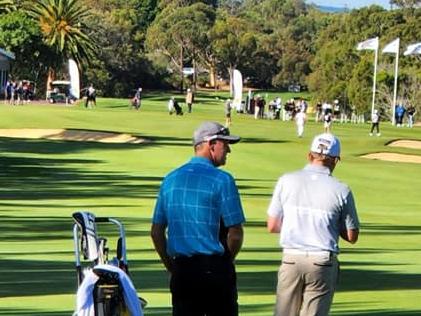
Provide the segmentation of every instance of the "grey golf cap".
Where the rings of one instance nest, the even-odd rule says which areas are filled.
[[[220,124],[216,122],[209,122],[209,121],[201,124],[195,131],[193,135],[193,145],[195,146],[201,143],[216,139],[224,140],[228,141],[228,143],[232,144],[236,143],[240,141],[240,137],[235,135],[230,135],[229,129]]]

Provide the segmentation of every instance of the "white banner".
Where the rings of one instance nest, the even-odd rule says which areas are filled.
[[[357,50],[377,50],[379,45],[378,37],[370,39],[369,39],[365,41],[358,43],[357,48]]]
[[[409,45],[404,53],[405,56],[410,55],[421,54],[421,42],[417,43]]]
[[[240,71],[236,69],[235,69],[233,73],[233,108],[234,106],[239,113],[243,110],[242,107],[242,96],[243,84],[242,75]]]
[[[382,53],[391,53],[398,54],[399,52],[399,38],[396,39],[388,44],[383,48]]]
[[[80,83],[79,72],[78,67],[76,63],[73,59],[69,59],[68,64],[69,62],[69,72],[71,85],[70,89],[70,93],[76,98],[79,99],[80,97]]]

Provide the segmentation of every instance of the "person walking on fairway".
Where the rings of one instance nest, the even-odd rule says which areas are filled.
[[[142,98],[142,89],[140,86],[136,91],[135,95],[133,99],[133,107],[137,110],[139,110],[141,106]]]
[[[192,89],[188,88],[190,89],[187,89],[186,99],[185,99],[188,109],[188,113],[191,113],[192,111],[192,105],[194,101],[194,95],[192,91]]]
[[[342,183],[331,175],[340,159],[340,143],[338,138],[331,134],[325,133],[314,137],[308,157],[309,164],[302,170],[286,174],[280,177],[276,185],[268,211],[267,229],[270,233],[280,233],[280,244],[283,250],[282,264],[279,269],[275,312],[274,316],[328,316],[338,277],[339,266],[337,258],[339,251],[338,241],[340,237],[353,244],[357,241],[359,233],[359,222],[352,192],[346,184]]]
[[[332,114],[330,112],[326,112],[323,117],[324,125],[324,131],[325,133],[329,133],[331,132],[332,120]]]
[[[379,128],[380,118],[380,114],[379,116],[378,110],[374,110],[371,116],[371,120],[372,124],[370,134],[368,135],[372,136],[373,134],[374,129],[376,129],[376,135],[379,136],[381,135]]]
[[[416,110],[414,106],[412,105],[410,105],[407,110],[408,127],[411,128],[413,127],[414,121],[414,117],[416,113]]]
[[[299,138],[303,137],[305,122],[306,124],[306,113],[303,111],[299,111],[295,116],[295,120],[297,128],[297,134]]]
[[[225,118],[225,126],[228,127],[231,125],[232,121],[231,115],[232,107],[232,103],[231,99],[228,98],[225,102],[224,104]]]
[[[243,239],[243,223],[245,219],[238,190],[232,175],[217,168],[225,164],[227,155],[230,151],[230,145],[238,142],[240,137],[231,135],[227,128],[216,122],[203,122],[194,133],[193,142],[195,155],[190,161],[171,172],[165,177],[162,183],[152,219],[151,236],[156,250],[170,275],[170,288],[172,296],[172,316],[238,316],[236,277],[234,260],[241,248]],[[226,236],[220,236],[221,231],[227,229]]]

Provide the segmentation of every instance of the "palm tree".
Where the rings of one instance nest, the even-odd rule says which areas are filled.
[[[7,12],[9,12],[16,8],[14,6],[14,1],[12,0],[0,0],[0,13]]]
[[[52,49],[52,55],[51,62],[48,73],[47,90],[50,82],[54,79],[55,73],[55,69],[62,67],[69,58],[74,59],[80,68],[84,64],[89,64],[95,54],[96,45],[86,32],[87,28],[85,23],[86,19],[90,17],[90,13],[88,9],[84,7],[81,0],[28,0],[25,6],[30,16],[38,22],[45,44]]]

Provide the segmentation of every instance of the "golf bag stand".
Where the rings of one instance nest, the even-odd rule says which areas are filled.
[[[92,213],[84,211],[74,212],[73,217],[75,223],[73,227],[73,235],[78,288],[82,285],[84,278],[83,267],[81,261],[81,256],[87,263],[84,265],[92,269],[92,271],[98,278],[92,291],[95,312],[95,316],[120,316],[127,315],[127,307],[124,301],[123,290],[119,273],[113,270],[103,268],[109,266],[117,267],[129,276],[126,249],[125,233],[123,225],[118,220],[107,217],[96,217]],[[109,261],[109,249],[107,245],[107,239],[102,237],[98,237],[97,230],[97,224],[102,224],[105,223],[110,223],[118,226],[119,234],[116,249],[116,256]],[[140,298],[141,307],[146,305],[146,301]]]

